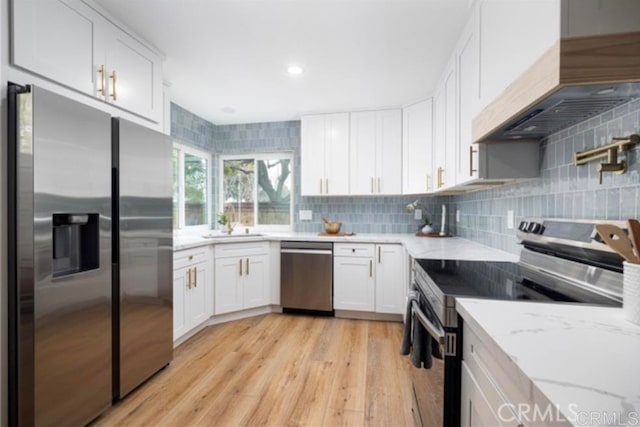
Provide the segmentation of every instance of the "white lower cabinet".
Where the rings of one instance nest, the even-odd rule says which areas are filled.
[[[492,427],[502,425],[493,412],[483,393],[469,369],[466,363],[462,361],[461,386],[461,426],[468,427],[476,426],[477,427],[481,426]]]
[[[556,415],[555,408],[548,400],[536,391],[531,381],[517,366],[513,359],[495,345],[487,334],[465,321],[463,327],[463,355],[461,379],[461,426],[478,427],[492,426],[507,427],[569,426],[567,419]],[[541,411],[534,415],[534,411]]]
[[[373,312],[375,308],[375,281],[373,275],[373,258],[369,257],[334,257],[334,309],[361,311],[368,311]]]
[[[216,315],[268,305],[270,298],[268,242],[225,244],[216,246],[215,273],[215,307],[214,311]]]
[[[179,251],[174,254],[173,300],[173,314],[174,320],[173,333],[174,341],[195,327],[205,322],[213,313],[213,270],[211,248],[206,247],[189,250]]]
[[[375,311],[379,313],[402,313],[404,309],[404,300],[406,292],[405,279],[405,254],[402,245],[385,244],[387,245],[376,245],[375,280],[376,278],[376,298]]]
[[[399,314],[403,311],[403,303],[405,292],[405,271],[404,252],[401,245],[387,244],[334,244],[334,308],[338,310],[347,310]]]

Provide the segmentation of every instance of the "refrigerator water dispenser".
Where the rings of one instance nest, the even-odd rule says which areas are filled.
[[[59,277],[99,268],[99,215],[95,213],[81,214],[60,213],[53,215],[53,234],[52,271],[53,277]]]

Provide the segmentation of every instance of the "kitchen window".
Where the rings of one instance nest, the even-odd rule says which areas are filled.
[[[211,207],[210,186],[210,154],[181,144],[174,143],[173,154],[173,223],[174,229],[210,229]]]
[[[289,153],[272,153],[231,156],[220,156],[220,210],[225,213],[235,227],[254,228],[273,230],[291,230],[293,214],[293,156]]]

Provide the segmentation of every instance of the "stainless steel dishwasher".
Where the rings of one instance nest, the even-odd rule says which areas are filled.
[[[281,246],[281,303],[284,312],[299,312],[304,311],[328,314],[333,314],[333,244],[329,242],[302,242],[282,241]]]

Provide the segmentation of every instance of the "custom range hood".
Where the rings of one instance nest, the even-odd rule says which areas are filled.
[[[623,33],[561,39],[473,119],[472,134],[473,142],[486,142],[500,140],[539,139],[588,119],[625,103],[640,96],[640,32]]]

